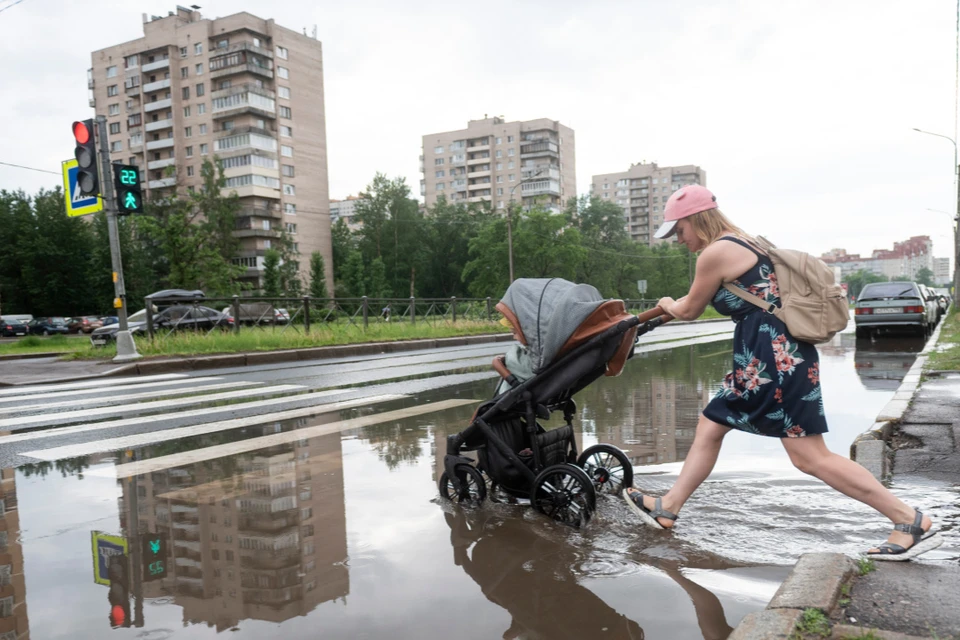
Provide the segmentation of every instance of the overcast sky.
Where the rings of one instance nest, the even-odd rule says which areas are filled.
[[[548,117],[575,129],[578,192],[587,193],[592,175],[626,170],[633,161],[700,165],[723,210],[750,232],[764,234],[778,244],[818,253],[839,246],[864,255],[914,235],[930,235],[938,257],[952,254],[951,218],[944,213],[956,210],[952,143],[911,130],[915,127],[955,137],[956,4],[954,0],[732,1],[491,0],[471,3],[380,0],[324,1],[201,1],[203,17],[214,18],[244,10],[296,30],[316,28],[324,53],[330,194],[335,199],[359,192],[377,171],[405,177],[418,197],[421,135],[466,127],[467,120],[500,114],[511,121]],[[0,78],[2,82],[0,160],[59,172],[59,162],[72,156],[71,121],[92,115],[87,105],[86,75],[91,51],[142,36],[142,12],[165,15],[176,2],[91,0],[0,0]],[[58,176],[0,166],[0,189],[36,190],[58,184]]]

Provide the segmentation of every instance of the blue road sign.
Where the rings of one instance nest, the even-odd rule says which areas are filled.
[[[73,217],[95,213],[103,210],[102,198],[96,196],[90,197],[80,195],[79,188],[77,184],[78,163],[75,159],[62,162],[62,167],[66,212],[69,217]]]

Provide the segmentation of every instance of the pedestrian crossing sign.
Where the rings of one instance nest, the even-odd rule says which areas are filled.
[[[62,169],[66,211],[68,217],[75,217],[103,211],[103,200],[99,197],[81,196],[77,182],[78,164],[76,158],[62,162]]]

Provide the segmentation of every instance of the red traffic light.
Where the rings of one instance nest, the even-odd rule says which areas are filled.
[[[77,121],[73,123],[73,134],[78,144],[87,144],[91,137],[91,133],[87,126],[84,122]]]

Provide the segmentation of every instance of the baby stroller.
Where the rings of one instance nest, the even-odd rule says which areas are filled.
[[[505,493],[509,497],[527,499],[536,510],[566,525],[577,526],[587,523],[596,507],[597,491],[617,494],[632,483],[633,467],[625,453],[612,445],[597,444],[578,454],[572,421],[577,409],[572,396],[601,376],[617,376],[632,353],[636,338],[670,320],[658,307],[637,316],[627,313],[622,300],[604,300],[595,287],[556,279],[518,279],[509,288],[496,308],[509,320],[532,359],[533,376],[521,382],[506,367],[502,355],[495,358],[492,365],[506,383],[507,390],[479,406],[468,428],[448,437],[443,473],[439,481],[440,497],[454,502],[480,504],[487,496],[487,476],[491,489]],[[548,431],[541,425],[559,410],[566,424]],[[464,455],[476,451],[476,461]]]

